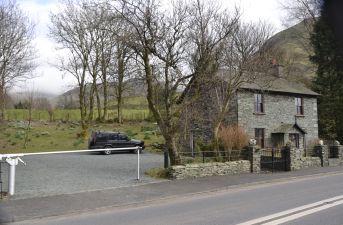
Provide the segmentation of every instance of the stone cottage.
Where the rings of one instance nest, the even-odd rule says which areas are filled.
[[[224,123],[229,124],[237,124],[244,129],[250,137],[256,139],[258,145],[264,148],[284,146],[290,140],[296,148],[304,149],[308,145],[318,139],[318,129],[317,98],[318,94],[299,83],[289,81],[283,78],[282,73],[282,67],[278,66],[273,72],[265,75],[267,77],[272,77],[270,84],[262,88],[258,81],[243,84],[235,93],[230,103],[230,108],[225,119]],[[182,132],[180,138],[183,149],[187,149],[192,148],[194,142],[200,138],[205,142],[211,139],[213,121],[216,115],[218,106],[215,102],[216,95],[212,85],[204,85],[199,93],[198,100],[190,104],[183,116],[181,128]]]

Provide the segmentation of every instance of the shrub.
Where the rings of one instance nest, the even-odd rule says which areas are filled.
[[[143,139],[146,140],[150,140],[151,138],[149,134],[144,134],[144,135]]]
[[[131,130],[126,130],[125,133],[129,136],[127,137],[133,138],[139,133],[136,133]]]
[[[25,131],[17,131],[14,137],[18,139],[23,139],[24,135],[25,135]]]
[[[160,168],[152,168],[145,171],[146,176],[147,175],[154,178],[167,179],[169,177],[169,173],[168,169]]]
[[[247,145],[249,138],[250,137],[246,134],[245,130],[237,125],[230,125],[228,126],[222,126],[219,131],[219,137],[221,142],[222,142],[226,156],[227,160],[231,160],[232,151],[236,149],[239,153],[243,147]]]
[[[73,146],[76,147],[85,142],[81,139],[79,139],[73,143]]]

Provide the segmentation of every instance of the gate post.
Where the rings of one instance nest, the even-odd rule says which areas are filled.
[[[251,164],[251,173],[260,173],[261,169],[261,156],[260,149],[257,148],[256,145],[250,144],[248,148],[249,155],[249,159]]]
[[[338,157],[340,161],[340,165],[342,165],[343,163],[343,146],[342,145],[338,145]]]
[[[297,159],[296,158],[296,152],[294,148],[292,148],[290,143],[287,143],[285,147],[283,148],[281,154],[282,152],[282,158],[284,161],[285,171],[289,171],[297,169],[295,167],[295,163]]]

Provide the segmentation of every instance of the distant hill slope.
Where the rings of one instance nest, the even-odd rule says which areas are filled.
[[[284,74],[287,79],[294,81],[299,81],[303,83],[307,86],[311,86],[311,82],[315,75],[315,66],[310,62],[309,57],[312,53],[309,38],[309,29],[311,29],[311,24],[312,24],[310,20],[305,20],[295,25],[276,34],[267,41],[266,44],[267,48],[270,48],[278,52],[280,64],[284,66]]]
[[[127,98],[146,97],[146,87],[144,81],[141,79],[139,79],[134,78],[127,81],[126,82],[125,86],[125,90],[122,97]],[[62,94],[57,97],[57,107],[64,108],[76,108],[78,107],[79,89],[78,87],[75,88],[70,90]],[[114,105],[113,100],[114,98],[115,100],[115,92],[114,85],[113,83],[109,83],[108,87],[109,91],[109,96],[110,100]],[[98,84],[98,87],[100,91],[100,96],[101,100],[103,98],[101,88],[102,90],[102,84]],[[90,90],[90,85],[88,85],[87,89],[88,94]]]

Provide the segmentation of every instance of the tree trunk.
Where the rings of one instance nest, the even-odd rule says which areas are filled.
[[[101,102],[99,94],[99,91],[97,86],[96,83],[94,87],[95,87],[94,91],[95,89],[95,93],[97,104],[97,114],[98,112],[97,120],[100,121],[101,121],[102,117],[101,110]]]
[[[123,123],[122,116],[122,97],[121,95],[117,97],[117,115],[118,123]]]
[[[2,76],[0,90],[0,104],[1,110],[0,121],[4,121],[5,119],[5,97],[6,93],[5,86],[4,87],[5,81],[4,76]]]
[[[88,121],[92,121],[93,120],[94,108],[94,91],[95,93],[94,87],[95,89],[94,85],[95,85],[93,80],[93,84],[92,84],[89,96],[89,108]]]
[[[122,123],[123,122],[122,117],[122,109],[123,101],[122,97],[123,91],[124,77],[125,69],[124,54],[122,51],[118,56],[117,60],[118,66],[118,75],[117,94],[117,113],[118,123]]]
[[[180,165],[181,163],[181,158],[178,152],[177,145],[176,147],[175,135],[171,134],[166,134],[164,138],[165,138],[165,143],[168,150],[169,155],[170,159],[170,162],[171,166],[176,165]]]
[[[106,118],[108,111],[108,86],[106,74],[103,81],[103,95],[104,99],[103,106],[103,114],[101,120],[104,121],[106,120]]]
[[[81,85],[80,83],[79,98],[79,105],[81,121],[81,128],[82,130],[80,135],[82,138],[86,138],[87,136],[88,125],[88,121],[86,120],[87,114],[86,106],[85,101],[85,88],[82,83]]]
[[[213,125],[213,138],[212,142],[214,150],[215,153],[217,157],[220,157],[219,146],[219,130],[222,123],[229,109],[229,103],[232,96],[232,92],[230,87],[227,88],[226,94],[222,103],[222,107],[221,107],[217,117],[216,118]]]
[[[220,121],[216,121],[213,128],[213,138],[212,143],[214,152],[215,152],[217,158],[221,157],[220,156],[219,147],[219,129],[221,125],[221,122]]]

